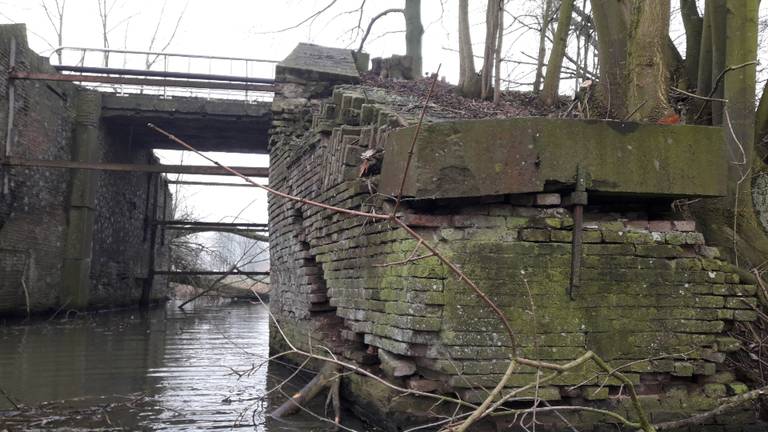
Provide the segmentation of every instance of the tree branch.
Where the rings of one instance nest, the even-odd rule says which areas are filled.
[[[388,9],[383,11],[372,18],[368,25],[366,30],[362,38],[359,46],[357,51],[362,52],[364,44],[369,36],[373,26],[376,21],[381,18],[391,13],[400,13],[404,14],[406,10],[402,9]]]

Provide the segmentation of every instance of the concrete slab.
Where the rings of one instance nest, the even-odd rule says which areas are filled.
[[[437,123],[425,126],[417,141],[414,157],[405,186],[404,195],[420,199],[466,197],[569,190],[573,189],[577,165],[583,166],[591,178],[590,192],[655,197],[696,197],[721,196],[726,193],[727,159],[721,128],[678,125],[670,126],[609,121],[536,118],[510,119],[474,120]],[[391,133],[386,143],[380,192],[387,194],[397,194],[415,127],[409,127]]]
[[[198,98],[194,97],[164,97],[160,95],[135,95],[103,95],[102,118],[107,126],[124,132],[123,136],[131,136],[133,144],[154,148],[179,149],[178,145],[146,127],[146,123],[153,123],[185,140],[200,150],[213,151],[255,153],[267,153],[268,133],[272,121],[271,102],[247,103],[242,101]]]
[[[296,78],[312,81],[328,81],[336,84],[347,83],[351,84],[360,82],[360,78],[353,55],[352,50],[326,47],[307,43],[300,43],[276,68],[276,81],[286,81],[282,77],[289,74]]]

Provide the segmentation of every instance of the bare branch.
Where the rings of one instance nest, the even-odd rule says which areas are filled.
[[[388,9],[373,17],[369,23],[367,28],[362,38],[359,46],[357,51],[362,52],[365,43],[368,37],[375,22],[379,19],[391,13],[405,13],[405,9]]]
[[[333,6],[338,0],[331,0],[326,6],[319,10],[313,13],[309,16],[298,23],[294,25],[280,29],[271,31],[263,32],[257,32],[257,34],[279,33],[295,29],[312,20],[316,18],[325,12]]]

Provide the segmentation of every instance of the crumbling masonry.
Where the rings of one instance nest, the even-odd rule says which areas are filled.
[[[719,398],[747,391],[727,365],[727,354],[741,347],[727,332],[734,322],[755,320],[755,286],[743,282],[735,268],[718,258],[718,249],[708,246],[692,221],[671,218],[668,203],[680,197],[710,197],[724,194],[726,165],[720,129],[712,128],[530,118],[469,121],[444,118],[432,111],[417,143],[400,217],[454,261],[504,311],[516,332],[520,356],[563,363],[591,349],[625,372],[634,383],[654,423],[680,418],[715,407]],[[403,387],[481,401],[501,377],[508,364],[510,342],[497,317],[434,257],[395,264],[425,253],[412,238],[391,224],[336,213],[273,196],[269,203],[273,311],[285,335],[298,347],[307,350],[322,347]],[[412,133],[423,95],[405,99],[361,84],[351,52],[302,44],[276,70],[278,90],[273,103],[270,185],[280,191],[344,208],[387,213],[398,190]],[[428,422],[433,401],[401,396],[373,380],[352,373],[343,378],[343,390],[357,411],[391,429]],[[535,395],[553,404],[594,406],[635,418],[620,382],[595,376],[594,367],[586,366],[539,387]],[[749,407],[692,430],[723,431],[762,430]],[[580,248],[572,245],[574,226],[571,198],[580,170],[588,193]],[[569,412],[562,414],[583,430],[617,430],[610,419],[595,413]],[[520,367],[509,382],[509,389],[536,382],[536,369]],[[555,416],[539,415],[538,430],[563,430],[563,422]],[[570,284],[574,251],[581,256],[577,284]],[[271,331],[273,352],[287,349],[279,332]]]

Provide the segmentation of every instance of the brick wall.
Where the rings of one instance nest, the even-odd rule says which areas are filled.
[[[26,272],[22,276],[16,269],[0,274],[0,311],[21,312],[25,309],[24,284],[28,292],[31,310],[53,307],[56,303],[61,274],[66,218],[66,202],[68,193],[69,173],[65,170],[37,169],[7,169],[0,176],[7,175],[9,180],[9,194],[2,194],[0,204],[0,260],[17,260],[21,255],[26,257]],[[69,159],[74,113],[75,87],[71,85],[38,81],[16,81],[14,124],[12,135],[12,156],[30,159]],[[53,71],[44,59],[39,57],[27,47],[25,27],[21,25],[2,25],[0,29],[0,128],[0,135],[5,141],[8,112],[8,86],[7,79],[11,37],[16,38],[16,66],[18,70]]]
[[[516,347],[520,356],[564,363],[591,349],[622,370],[636,386],[655,423],[715,407],[718,398],[746,391],[726,362],[728,353],[740,349],[739,341],[727,335],[734,322],[755,320],[755,286],[742,281],[736,269],[722,260],[691,221],[680,221],[637,203],[590,206],[586,215],[581,284],[573,300],[568,296],[573,218],[558,194],[505,196],[413,203],[402,206],[404,220],[447,255],[501,307],[516,332]],[[285,335],[300,349],[321,346],[404,387],[458,395],[467,401],[481,401],[507,368],[512,343],[491,311],[434,257],[396,264],[427,252],[412,239],[386,222],[366,221],[273,196],[269,200],[272,309]],[[388,131],[413,121],[412,103],[372,88],[339,85],[331,97],[321,83],[278,74],[280,89],[273,104],[270,185],[280,191],[348,209],[383,212],[392,207],[387,198],[377,194],[377,161],[361,176],[362,152],[380,150]],[[621,383],[598,378],[594,367],[585,367],[563,375],[539,387],[536,396],[565,405],[590,405],[631,415]],[[345,387],[367,416],[389,418],[393,427],[413,421],[419,407],[376,399],[376,383],[354,376]],[[727,423],[750,431],[757,420],[747,408],[694,430],[723,431]],[[606,418],[591,414],[568,414],[569,421],[590,428],[610,427]],[[520,366],[508,383],[507,392],[535,381],[536,370]],[[395,376],[390,366],[392,358],[413,365],[412,372]],[[561,430],[561,420],[541,416],[541,430]],[[271,332],[273,352],[287,347],[278,332]]]
[[[39,168],[0,168],[0,184],[4,175],[8,178],[9,193],[0,193],[0,315],[25,313],[28,301],[31,312],[43,312],[57,309],[62,306],[60,298],[70,182],[70,171],[63,169]],[[137,304],[141,290],[141,284],[147,274],[148,239],[144,235],[148,176],[144,174],[99,172],[97,176],[97,198],[91,274],[92,308],[111,307]],[[70,83],[18,80],[14,84],[16,89],[12,135],[12,157],[24,159],[69,160],[71,156],[76,99],[78,87]],[[0,136],[4,147],[8,114],[8,73],[11,37],[16,39],[16,69],[24,71],[55,72],[46,59],[32,52],[26,44],[26,31],[24,25],[0,25]],[[129,138],[101,124],[99,161],[147,163],[152,159],[150,149],[137,145],[130,145]],[[149,209],[158,209],[158,216],[163,213],[166,186],[162,183],[156,186],[161,193],[157,202],[151,200]],[[164,296],[165,278],[157,278],[154,294],[156,299]],[[157,253],[162,266],[167,254],[167,249],[158,241]]]
[[[171,219],[171,195],[163,177],[156,174],[119,172],[99,172],[97,179],[96,212],[91,270],[91,301],[94,307],[105,307],[138,304],[144,281],[149,275],[149,253],[151,246],[152,219],[163,220]],[[103,143],[102,160],[119,163],[149,164],[158,162],[149,148],[133,141],[131,135],[120,129],[110,127],[107,123],[103,128],[101,139]],[[163,243],[162,228],[157,228],[155,255],[155,269],[165,269],[167,265],[168,245]],[[152,292],[154,301],[166,296],[166,276],[156,276]]]

